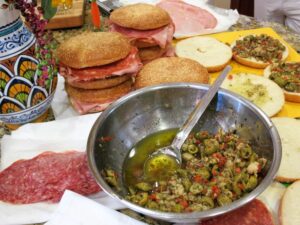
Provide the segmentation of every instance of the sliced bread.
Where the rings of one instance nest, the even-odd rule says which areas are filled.
[[[270,118],[280,111],[284,104],[284,95],[282,89],[274,82],[264,77],[258,75],[252,74],[240,73],[238,74],[231,74],[227,76],[222,85],[222,87],[243,96],[244,97],[252,102],[263,110]]]
[[[279,217],[280,225],[299,225],[300,223],[300,181],[296,181],[298,182],[295,182],[287,188],[282,198],[279,210]]]
[[[290,83],[283,80],[282,79],[283,75],[287,78],[290,76],[286,73],[289,69],[288,70],[289,65],[290,65],[294,66],[291,69],[294,76],[297,76],[300,72],[300,62],[287,62],[283,64],[272,64],[267,67],[264,71],[264,76],[272,79],[282,87],[284,92],[285,98],[287,101],[296,102],[300,103],[300,78],[294,78],[295,80],[295,85],[299,85],[297,86],[294,92],[286,90],[286,86]],[[274,75],[270,75],[276,71],[275,73],[280,76],[274,79]],[[286,68],[282,70],[282,67]]]
[[[282,145],[282,157],[281,164],[276,177],[276,180],[283,182],[291,182],[300,179],[300,165],[299,161],[300,155],[300,120],[295,119],[291,118],[281,117],[276,118],[272,118],[272,121],[276,127],[279,133],[281,139]]]
[[[177,56],[182,57],[189,58],[194,60],[198,62],[207,68],[208,72],[216,72],[222,70],[230,61],[232,57],[232,51],[230,47],[214,38],[208,37],[192,37],[178,42],[176,45],[175,50]]]
[[[288,47],[284,43],[279,40],[264,34],[259,35],[252,35],[244,36],[233,42],[231,45],[233,53],[233,59],[239,63],[243,65],[255,68],[262,69],[266,68],[270,63],[286,60],[289,54]],[[284,46],[284,50],[278,49],[274,46]],[[263,59],[265,55],[266,59],[264,61]]]

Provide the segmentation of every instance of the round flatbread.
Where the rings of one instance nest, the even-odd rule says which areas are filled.
[[[264,34],[259,35],[250,35],[242,37],[235,41],[231,45],[233,54],[233,58],[239,63],[250,67],[262,69],[267,67],[269,64],[278,62],[283,61],[287,58],[289,54],[288,47],[284,43],[279,40]]]
[[[283,90],[284,92],[285,98],[287,101],[296,102],[300,103],[300,75],[299,77],[300,71],[300,62],[283,62],[285,63],[272,64],[267,67],[264,71],[264,75],[265,77],[270,79],[277,83]]]
[[[175,50],[177,56],[192,59],[198,62],[208,69],[208,72],[216,72],[222,70],[230,61],[232,57],[232,51],[230,47],[214,38],[208,37],[193,37],[178,42],[176,45]]]
[[[247,74],[242,73],[238,74],[231,74],[227,76],[222,85],[222,87],[229,90],[241,95],[262,109],[270,118],[280,111],[284,104],[284,95],[282,90],[277,84],[270,80],[264,77],[258,75],[252,74]]]

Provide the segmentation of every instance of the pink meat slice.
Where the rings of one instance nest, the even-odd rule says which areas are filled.
[[[200,225],[274,225],[274,223],[272,215],[265,205],[264,204],[264,203],[259,200],[255,199],[246,205],[233,211],[223,215],[215,217],[215,218],[204,221],[201,221]]]
[[[182,34],[196,34],[201,32],[206,29],[212,29],[216,27],[217,23],[217,19],[211,13],[206,10],[196,6],[188,4],[183,1],[179,0],[165,0],[158,3],[157,5],[168,12],[172,19],[175,26],[175,32]]]
[[[99,192],[100,188],[95,181],[90,172],[87,163],[87,157],[84,152],[70,151],[62,153],[46,152],[28,160],[21,160],[17,161],[0,173],[0,201],[2,201],[17,204],[25,204],[45,201],[54,202],[58,202],[61,198],[65,190],[68,189],[83,195],[88,195]]]

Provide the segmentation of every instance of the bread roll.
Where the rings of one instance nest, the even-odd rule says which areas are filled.
[[[192,59],[198,62],[208,69],[208,72],[216,72],[222,70],[230,61],[232,57],[232,51],[230,47],[214,38],[208,37],[193,37],[181,41],[177,43],[175,49],[177,57],[178,56]]]
[[[300,181],[297,181],[288,187],[284,194],[283,198],[282,198],[279,210],[279,217],[280,225],[299,225],[300,223]]]
[[[161,8],[150,4],[138,3],[139,4],[134,4],[118,8],[112,12],[110,16],[110,20],[114,23],[120,26],[140,30],[147,30],[159,28],[169,24],[171,22],[171,18],[167,12]]]
[[[270,117],[274,116],[274,115],[280,111],[284,104],[284,95],[282,89],[274,82],[264,77],[258,75],[252,74],[247,74],[241,73],[239,74],[232,74],[227,76],[222,85],[222,87],[229,90],[241,95],[252,102],[259,107]]]
[[[277,117],[273,118],[272,117],[272,121],[276,127],[279,133],[282,145],[282,157],[281,164],[276,177],[276,180],[283,182],[291,182],[300,179],[300,165],[299,161],[300,157],[300,120],[295,119],[291,118],[281,117],[275,118]]]
[[[197,62],[193,60],[185,58],[173,57],[165,57],[157,59],[150,62],[144,66],[138,74],[136,78],[135,85],[134,85],[136,89],[158,84],[174,82],[186,82],[205,83],[209,83],[209,75],[206,68]]]
[[[272,43],[279,41],[285,48],[280,58],[277,57],[267,61],[267,62],[258,59],[253,56],[245,57],[241,54],[235,49],[237,42],[238,41],[234,41],[231,45],[231,46],[233,50],[233,59],[234,59],[239,63],[243,65],[255,68],[262,69],[266,68],[270,63],[287,60],[286,59],[289,54],[288,48],[285,44],[278,40],[272,37],[267,35],[262,34],[260,35],[250,35],[239,38],[238,40],[244,40],[249,37],[254,37],[253,41],[251,42],[256,43],[257,43],[256,38],[259,38],[263,36],[269,38],[269,40],[265,42],[266,45],[262,48],[262,46],[259,42],[257,48],[253,49],[249,45],[245,46],[243,46],[243,50],[244,48],[249,53],[253,55],[259,56],[261,55],[260,53],[261,49],[268,49],[267,51],[269,52],[273,52],[272,47],[273,49],[273,46],[269,46],[271,42]]]
[[[300,92],[291,92],[283,89],[285,97],[285,98],[287,101],[296,102],[300,103]],[[272,69],[277,67],[277,64],[273,64],[269,65],[266,69],[265,67],[264,73],[264,76],[267,78],[269,78],[271,74],[271,71]],[[300,62],[288,62],[285,64],[298,64],[300,65]],[[298,87],[300,90],[300,84],[299,82],[299,87]],[[300,66],[298,67],[300,68]]]
[[[76,69],[84,68],[88,67],[104,65],[117,61],[126,57],[130,52],[132,47],[128,39],[124,36],[118,33],[114,32],[88,32],[73,37],[62,43],[57,50],[57,55],[59,59],[60,63]]]

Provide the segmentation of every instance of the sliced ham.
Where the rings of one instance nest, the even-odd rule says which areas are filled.
[[[168,25],[161,28],[150,30],[139,30],[122,27],[112,23],[110,26],[110,31],[118,32],[128,37],[132,40],[136,41],[137,40],[149,43],[155,43],[161,47],[161,48],[165,48],[167,44],[171,43],[175,29],[173,24],[171,23]]]
[[[70,99],[70,100],[72,104],[76,111],[82,115],[85,114],[89,113],[98,112],[105,110],[115,99],[113,100],[109,100],[105,103],[89,103],[83,102],[76,100],[73,98]]]
[[[90,173],[87,163],[87,155],[83,152],[70,151],[62,153],[46,152],[28,160],[21,160],[17,161],[0,173],[0,201],[2,201],[17,204],[25,204],[45,201],[54,202],[58,202],[61,198],[65,190],[68,189],[83,195],[88,195],[99,192],[100,188]]]
[[[126,74],[136,74],[139,70],[141,68],[142,64],[138,56],[138,50],[134,47],[126,58],[110,64],[96,67],[92,67],[81,69],[76,69],[68,67],[64,65],[60,65],[60,74],[66,78],[67,82],[77,81],[90,81],[98,79],[104,79],[113,75],[116,76],[120,76]]]
[[[176,29],[176,33],[187,34],[194,34],[201,33],[205,29],[212,29],[216,27],[217,23],[217,19],[211,13],[206,10],[193,5],[191,5],[180,0],[165,0],[158,3],[157,5],[168,12],[174,23]]]

